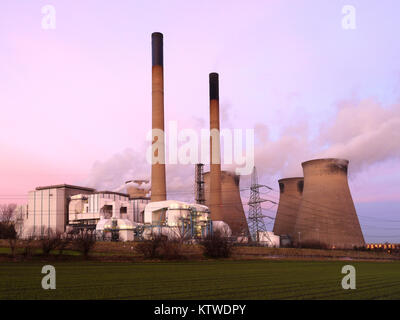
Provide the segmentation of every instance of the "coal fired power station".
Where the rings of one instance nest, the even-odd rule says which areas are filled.
[[[332,158],[311,160],[302,163],[303,177],[287,177],[278,181],[280,197],[272,233],[268,230],[264,218],[275,219],[264,214],[263,210],[271,211],[271,208],[261,207],[261,203],[268,201],[275,207],[276,202],[268,199],[263,199],[262,195],[275,190],[258,182],[257,178],[251,180],[248,223],[246,217],[240,193],[240,175],[221,169],[221,155],[219,74],[214,72],[208,74],[209,91],[205,90],[204,95],[209,94],[209,104],[205,103],[204,109],[209,108],[210,163],[208,172],[203,173],[203,163],[197,163],[195,177],[196,193],[194,198],[197,203],[191,203],[178,200],[187,190],[176,191],[177,199],[167,199],[166,178],[164,101],[164,81],[163,34],[155,31],[151,36],[152,111],[151,116],[151,177],[148,181],[148,173],[140,179],[133,177],[118,189],[110,191],[64,184],[39,187],[30,192],[24,223],[26,237],[31,233],[36,236],[42,236],[46,228],[61,233],[69,231],[92,230],[99,239],[116,239],[116,231],[120,231],[119,238],[124,240],[149,239],[154,236],[177,237],[184,239],[204,239],[217,230],[222,230],[230,240],[239,242],[254,241],[272,246],[287,245],[306,247],[346,248],[361,247],[365,245],[364,239],[348,184],[348,160]],[[270,190],[266,193],[262,193],[258,190],[266,187]],[[226,139],[223,146],[227,145]]]

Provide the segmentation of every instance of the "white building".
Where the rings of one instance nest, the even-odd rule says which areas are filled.
[[[223,236],[231,236],[232,232],[228,225],[222,221],[212,221],[208,207],[200,204],[193,204],[175,200],[167,200],[165,201],[151,202],[145,207],[144,218],[144,238],[149,238],[153,235],[163,235],[169,238],[198,238],[205,237],[214,231],[219,230]]]
[[[259,242],[261,244],[269,247],[273,247],[278,248],[280,245],[280,237],[272,232],[268,231],[260,231],[258,232]]]
[[[28,199],[28,208],[23,227],[23,236],[25,237],[33,235],[38,236],[43,235],[46,229],[50,228],[55,232],[65,232],[66,226],[68,223],[68,204],[70,196],[78,194],[89,194],[95,191],[94,189],[63,184],[42,187],[38,187],[34,190],[29,192]]]
[[[145,207],[144,218],[145,228],[144,237],[149,238],[155,234],[161,234],[166,236],[169,238],[188,238],[205,236],[209,230],[211,223],[208,207],[198,204],[191,204],[180,201],[172,200],[168,200],[164,201],[152,202]]]
[[[144,197],[132,199],[128,194],[106,191],[97,192],[96,189],[63,184],[43,187],[38,187],[34,190],[29,192],[27,211],[24,216],[22,237],[27,237],[32,235],[41,237],[48,228],[55,232],[62,233],[74,228],[95,229],[97,224],[102,218],[105,219],[113,217],[125,219],[131,222],[138,222],[143,223],[144,206],[149,202],[149,198]]]
[[[81,194],[70,197],[69,208],[69,224],[72,226],[80,224],[97,224],[98,220],[114,218],[118,219],[126,219],[132,222],[144,223],[144,209],[149,201],[149,198],[141,198],[131,199],[127,194],[108,191],[99,191],[92,194]]]

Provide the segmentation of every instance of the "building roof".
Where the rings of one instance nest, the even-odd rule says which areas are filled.
[[[55,189],[63,188],[70,189],[82,190],[84,191],[95,192],[96,190],[92,188],[77,186],[66,184],[58,184],[60,185],[56,185],[42,186],[36,187],[36,190],[40,190]]]
[[[102,190],[104,191],[97,191],[94,193],[99,194],[113,194],[122,196],[130,198],[129,197],[129,195],[125,193],[116,192],[112,191]]]

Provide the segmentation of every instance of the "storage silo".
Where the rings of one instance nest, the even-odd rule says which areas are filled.
[[[239,185],[241,177],[232,172],[221,171],[221,195],[222,199],[221,212],[221,217],[220,219],[228,224],[232,231],[232,236],[248,236],[249,233],[248,226],[241,199]],[[207,207],[210,202],[210,172],[206,172],[204,175],[205,203]]]
[[[365,244],[362,232],[356,212],[348,184],[348,160],[330,158],[328,159],[319,159],[307,161],[302,164],[304,175],[304,187],[302,200],[297,217],[295,228],[296,242],[303,246],[318,244],[326,246],[330,248],[352,248],[355,246],[364,246]]]
[[[285,235],[289,236],[293,241],[295,233],[294,232],[298,211],[301,203],[304,183],[304,177],[293,177],[291,178],[285,178],[278,181],[279,182],[280,196],[278,208],[276,216],[273,230],[274,234],[281,235],[279,236]]]

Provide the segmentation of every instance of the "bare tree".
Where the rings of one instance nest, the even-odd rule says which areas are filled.
[[[33,245],[35,238],[36,238],[32,228],[27,232],[26,233],[22,242],[23,250],[23,256],[26,258],[28,258],[32,256],[33,250]]]
[[[13,203],[9,204],[1,204],[0,207],[0,222],[3,223],[12,223],[15,219],[15,214],[17,206],[17,205]]]
[[[203,252],[204,256],[214,258],[226,258],[230,257],[232,253],[232,249],[233,245],[226,236],[227,235],[218,229],[201,241],[201,245],[203,246]]]
[[[76,249],[80,251],[81,251],[86,260],[89,256],[90,252],[93,248],[95,244],[96,240],[94,232],[92,232],[88,230],[81,230],[79,233],[73,236],[73,243]]]
[[[42,236],[39,237],[42,249],[44,255],[47,256],[49,255],[51,251],[56,249],[61,245],[62,241],[62,239],[61,234],[54,231],[50,228],[46,228],[43,232]]]
[[[190,226],[185,225],[185,221],[183,219],[177,226],[171,227],[168,228],[168,238],[181,242],[185,242],[191,239],[191,232],[189,228]]]
[[[11,250],[12,256],[15,256],[16,247],[17,243],[18,237],[15,226],[16,223],[15,218],[15,211],[18,205],[14,204],[0,204],[0,239],[7,239]]]

